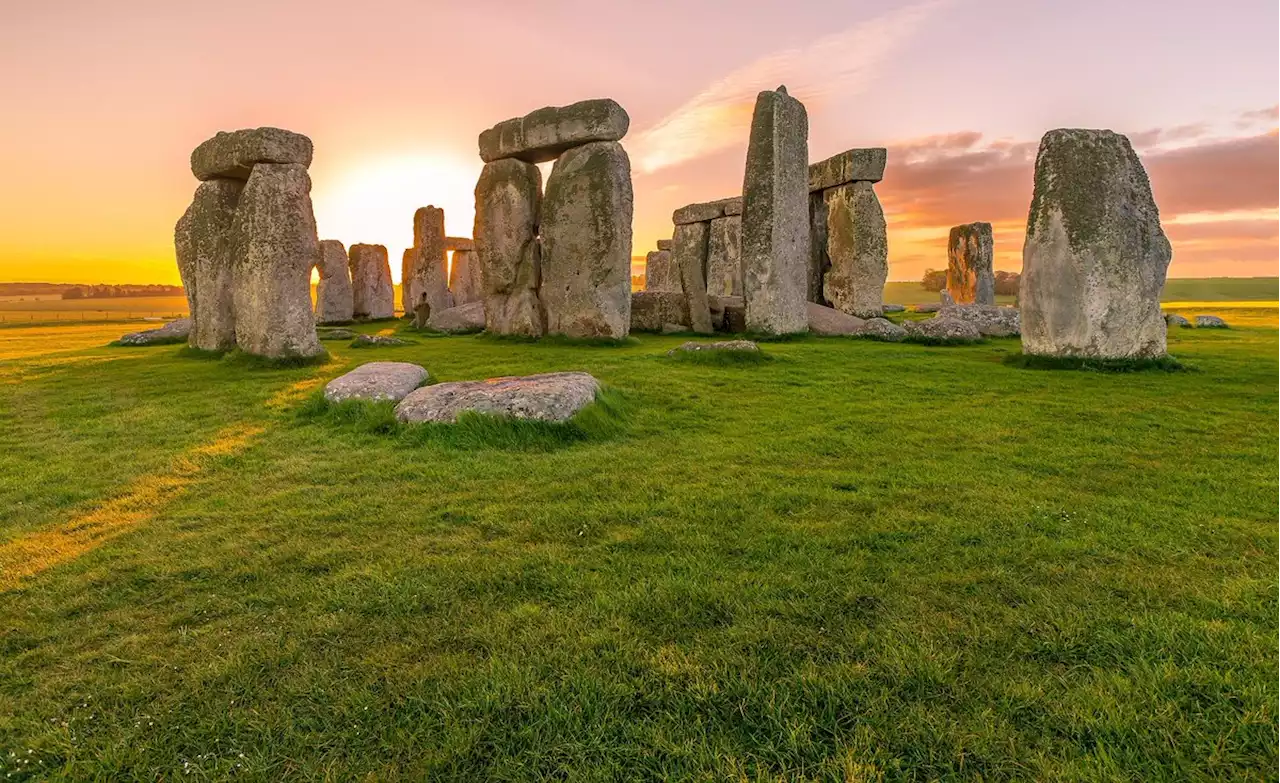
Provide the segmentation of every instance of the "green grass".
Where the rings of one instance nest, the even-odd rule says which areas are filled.
[[[1003,362],[1008,366],[1028,369],[1051,370],[1079,370],[1095,372],[1108,372],[1123,373],[1149,371],[1174,372],[1183,372],[1191,369],[1173,356],[1168,355],[1156,358],[1108,359],[1088,357],[1058,357],[1019,353],[1006,356]]]
[[[773,360],[745,370],[667,360],[683,337],[644,336],[619,347],[525,344],[471,337],[433,339],[383,352],[333,346],[330,364],[257,372],[228,361],[189,361],[172,348],[106,349],[121,326],[0,330],[0,780],[947,780],[1275,780],[1277,767],[1277,329],[1246,325],[1229,331],[1173,330],[1169,350],[1199,373],[1032,372],[1005,365],[1018,340],[943,348],[822,337],[767,345]],[[397,429],[382,410],[316,409],[315,391],[358,363],[382,358],[423,363],[438,381],[565,370],[588,370],[613,390],[580,433],[520,433],[507,422],[482,421],[455,428]]]
[[[669,352],[669,359],[673,361],[697,365],[726,367],[758,365],[773,360],[772,356],[762,350],[704,350],[695,351],[677,350]]]

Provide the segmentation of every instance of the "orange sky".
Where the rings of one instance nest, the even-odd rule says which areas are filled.
[[[387,244],[394,259],[410,241],[413,210],[429,202],[445,208],[448,232],[470,236],[478,132],[498,121],[545,105],[609,95],[630,112],[637,256],[670,234],[670,212],[679,205],[738,194],[754,93],[785,83],[810,109],[812,160],[860,145],[890,149],[886,178],[877,188],[889,218],[891,279],[917,279],[926,268],[944,267],[946,231],[956,223],[987,219],[996,226],[997,268],[1018,269],[1037,137],[1052,126],[1109,127],[1129,134],[1148,169],[1174,251],[1171,277],[1273,275],[1277,272],[1276,4],[1242,0],[1229,16],[1210,3],[1084,2],[1047,6],[1000,0],[847,3],[840,0],[748,0],[693,5],[672,0],[585,6],[570,0],[547,0],[534,11],[496,0],[461,3],[378,0],[353,3],[225,0],[215,15],[198,5],[142,0],[123,5],[64,0],[9,9],[0,34],[0,74],[0,104],[7,108],[0,130],[0,281],[176,283],[171,230],[196,188],[187,163],[191,148],[218,130],[271,124],[308,134],[316,144],[313,197],[322,237]],[[953,33],[982,18],[982,35],[960,47]],[[1091,40],[1089,58],[1080,59],[1080,36]]]

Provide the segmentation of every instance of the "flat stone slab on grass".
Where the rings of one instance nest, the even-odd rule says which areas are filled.
[[[1205,315],[1195,315],[1195,326],[1198,328],[1229,328],[1227,323],[1221,318],[1215,315]]]
[[[866,320],[862,327],[856,332],[855,336],[886,342],[900,342],[906,338],[907,334],[906,329],[884,318],[874,318]]]
[[[941,344],[960,344],[980,341],[982,336],[977,326],[961,319],[939,315],[931,319],[906,322],[905,326],[908,337]]]
[[[357,333],[350,329],[342,328],[318,328],[317,333],[320,340],[352,340],[357,337]]]
[[[931,303],[927,304],[917,304],[913,306],[912,311],[918,313],[936,313],[943,307],[942,303]]]
[[[1181,315],[1172,313],[1165,316],[1167,327],[1176,327],[1189,328],[1193,325],[1188,319]]]
[[[325,399],[331,402],[339,402],[350,399],[399,402],[429,378],[427,370],[416,364],[401,362],[369,362],[327,383],[324,392]]]
[[[1021,334],[1020,315],[1018,308],[979,304],[959,304],[961,305],[944,306],[938,313],[938,318],[953,318],[973,324],[983,337],[998,337],[1017,336]]]
[[[397,337],[380,335],[369,335],[361,334],[356,336],[351,347],[390,347],[408,345],[412,344],[411,342]]]
[[[453,423],[465,412],[504,416],[519,419],[558,422],[567,421],[593,401],[601,386],[594,377],[585,372],[558,372],[519,377],[511,376],[478,381],[466,381],[442,383],[418,389],[403,399],[396,408],[396,416],[400,421],[410,423],[430,422]]]
[[[833,308],[810,302],[807,307],[809,331],[815,334],[825,336],[847,336],[857,334],[867,321]]]
[[[900,304],[893,304],[887,303],[882,305],[882,310],[887,313],[894,312],[892,313],[904,312],[906,309],[904,305]]]
[[[129,333],[122,336],[118,341],[120,345],[132,347],[176,343],[186,341],[189,336],[192,322],[190,318],[181,318],[170,322],[159,328]]]
[[[681,352],[731,352],[758,353],[760,349],[755,342],[747,340],[730,340],[732,341],[704,342],[686,342],[668,352],[668,356],[675,355]]]
[[[485,306],[483,301],[476,301],[432,313],[427,322],[428,327],[442,332],[453,333],[479,331],[485,329]]]

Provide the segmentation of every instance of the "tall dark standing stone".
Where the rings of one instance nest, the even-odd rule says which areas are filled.
[[[712,220],[709,224],[709,239],[707,269],[708,293],[715,296],[742,296],[741,228],[742,220],[741,215],[731,215]]]
[[[545,316],[538,292],[540,286],[541,254],[538,238],[538,223],[541,199],[541,174],[536,165],[507,157],[485,164],[475,190],[476,209],[473,237],[482,275],[484,293],[486,328],[491,333],[541,337],[545,330]]]
[[[872,318],[883,316],[883,291],[888,272],[887,229],[882,208],[870,181],[856,181],[825,190],[823,195],[827,205],[827,251],[831,265],[824,279],[824,295],[834,308],[860,318]]]
[[[948,243],[947,289],[955,303],[995,305],[995,298],[993,259],[993,240],[991,223],[976,222],[953,227],[950,232]]]
[[[681,290],[684,294],[688,315],[687,322],[693,331],[701,333],[711,333],[713,329],[707,292],[707,286],[703,271],[709,251],[709,223],[704,222],[675,225],[673,239],[672,262],[679,277]]]
[[[320,261],[319,243],[310,195],[311,181],[303,164],[257,163],[253,168],[241,194],[232,228],[234,253],[235,327],[237,346],[246,353],[277,359],[313,357],[324,352],[316,333],[310,293],[310,272]]]
[[[432,312],[439,312],[454,306],[448,287],[448,263],[443,209],[428,206],[418,209],[414,217],[414,244],[410,274],[411,283],[405,284],[406,278],[402,278],[402,294],[409,293],[414,301],[404,303],[405,313],[411,313],[425,300]]]
[[[556,161],[548,180],[541,213],[542,270],[541,299],[546,312],[547,333],[578,337],[621,338],[629,334],[633,196],[629,157],[619,142],[602,140],[569,149]]]
[[[317,323],[325,324],[346,323],[353,320],[353,294],[347,252],[342,243],[337,240],[321,240],[320,245],[319,280],[317,285],[315,313]]]
[[[808,122],[805,107],[782,88],[758,94],[754,112],[747,155],[743,192],[742,253],[746,327],[751,331],[777,335],[807,331],[807,302],[810,243],[808,156]]]
[[[354,244],[348,251],[350,272],[353,290],[353,314],[355,319],[364,320],[393,318],[395,313],[394,302],[394,286],[391,275],[387,249],[382,245]]]
[[[209,351],[226,351],[236,346],[233,263],[234,255],[232,228],[245,183],[238,179],[212,178],[199,184],[192,202],[175,229],[175,242],[178,262],[189,304],[192,323],[188,341],[192,347]]]
[[[483,301],[483,286],[480,265],[474,249],[458,249],[453,252],[450,274],[449,290],[455,307],[473,302]]]
[[[809,199],[810,237],[810,258],[807,282],[807,300],[813,303],[828,305],[823,290],[825,276],[831,265],[827,249],[828,234],[827,225],[827,206],[822,190],[810,192]]]
[[[1057,129],[1044,134],[1036,159],[1034,188],[1025,238],[1019,300],[1023,351],[1030,354],[1108,358],[1160,357],[1166,353],[1166,328],[1159,304],[1172,251],[1162,227],[1147,175],[1127,137],[1107,130]]]

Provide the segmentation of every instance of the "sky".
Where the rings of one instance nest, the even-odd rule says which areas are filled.
[[[853,147],[888,147],[886,178],[876,186],[889,226],[890,280],[917,280],[927,268],[945,268],[947,231],[954,224],[983,220],[994,224],[997,269],[1019,270],[1036,146],[1044,131],[1059,127],[1108,128],[1128,134],[1145,163],[1174,253],[1170,277],[1276,275],[1278,247],[1278,13],[1276,1],[1036,0],[739,0],[541,1],[535,4],[502,0],[222,1],[215,5],[157,0],[49,0],[6,7],[0,37],[0,281],[177,283],[172,231],[197,186],[188,166],[190,150],[219,130],[272,125],[307,134],[315,143],[312,196],[321,237],[387,245],[393,261],[412,240],[412,212],[427,203],[445,208],[449,234],[471,236],[478,133],[496,123],[540,107],[610,96],[627,108],[635,201],[634,254],[642,255],[671,232],[671,211],[685,204],[740,194],[752,105],[758,92],[783,84],[808,107],[812,162]]]

